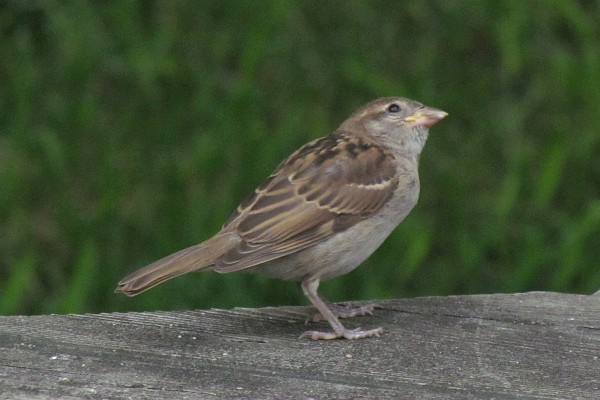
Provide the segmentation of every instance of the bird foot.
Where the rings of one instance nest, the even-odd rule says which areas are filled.
[[[314,340],[324,340],[339,339],[343,338],[348,339],[358,339],[371,337],[378,336],[383,332],[383,328],[379,328],[367,330],[362,330],[362,328],[356,328],[358,329],[349,330],[345,329],[339,332],[332,332],[310,331],[305,332],[299,337],[302,338],[308,337]]]
[[[359,305],[351,303],[345,303],[341,304],[328,304],[328,306],[335,316],[339,318],[349,318],[357,316],[372,315],[375,308],[381,308],[381,305],[378,303],[370,303],[362,305]],[[309,322],[318,322],[327,320],[322,314],[317,312],[306,320],[306,325]]]

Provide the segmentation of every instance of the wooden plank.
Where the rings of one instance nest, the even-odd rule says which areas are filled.
[[[382,337],[353,341],[342,340],[318,342],[297,338],[306,328],[303,321],[312,309],[303,307],[80,315],[16,316],[0,317],[0,399],[80,398],[181,399],[329,399],[352,398],[376,399],[395,398],[441,399],[600,399],[600,297],[552,293],[526,293],[528,294],[431,297],[385,301],[373,317],[359,317],[345,322],[349,326],[384,326]]]

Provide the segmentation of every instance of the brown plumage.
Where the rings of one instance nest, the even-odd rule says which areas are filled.
[[[313,339],[356,338],[378,335],[381,330],[347,331],[339,322],[336,315],[317,295],[318,282],[345,273],[357,266],[375,250],[417,202],[419,189],[417,167],[418,158],[427,137],[427,128],[445,117],[446,113],[404,98],[385,98],[376,100],[359,109],[332,134],[306,144],[281,163],[272,175],[247,198],[241,204],[217,234],[206,241],[159,260],[129,275],[120,282],[116,290],[130,296],[137,294],[176,276],[208,266],[218,272],[232,272],[255,267],[275,278],[301,281],[305,294],[334,328],[334,332],[307,332]],[[347,312],[339,311],[337,316],[352,316],[370,312],[372,307]],[[357,242],[355,246],[348,246],[352,241]]]

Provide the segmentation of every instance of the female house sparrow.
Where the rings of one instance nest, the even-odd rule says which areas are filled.
[[[280,164],[272,175],[247,198],[241,204],[217,234],[206,241],[163,258],[129,275],[119,282],[116,291],[132,296],[174,277],[199,269],[208,268],[222,273],[249,269],[261,271],[271,277],[299,282],[305,295],[333,328],[333,332],[308,331],[301,335],[315,340],[340,338],[355,339],[379,335],[383,328],[347,330],[337,318],[371,313],[373,306],[344,310],[328,304],[318,296],[317,290],[320,282],[346,273],[354,269],[374,252],[417,203],[419,192],[418,159],[428,136],[428,128],[447,116],[445,112],[405,98],[393,97],[374,100],[357,110],[331,135],[309,142]]]

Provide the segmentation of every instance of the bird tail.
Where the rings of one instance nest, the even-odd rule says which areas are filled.
[[[115,292],[122,293],[128,296],[134,296],[159,284],[165,281],[183,274],[213,265],[216,259],[222,255],[229,249],[232,243],[231,239],[228,235],[218,234],[204,242],[179,251],[155,262],[132,273],[119,282]]]

